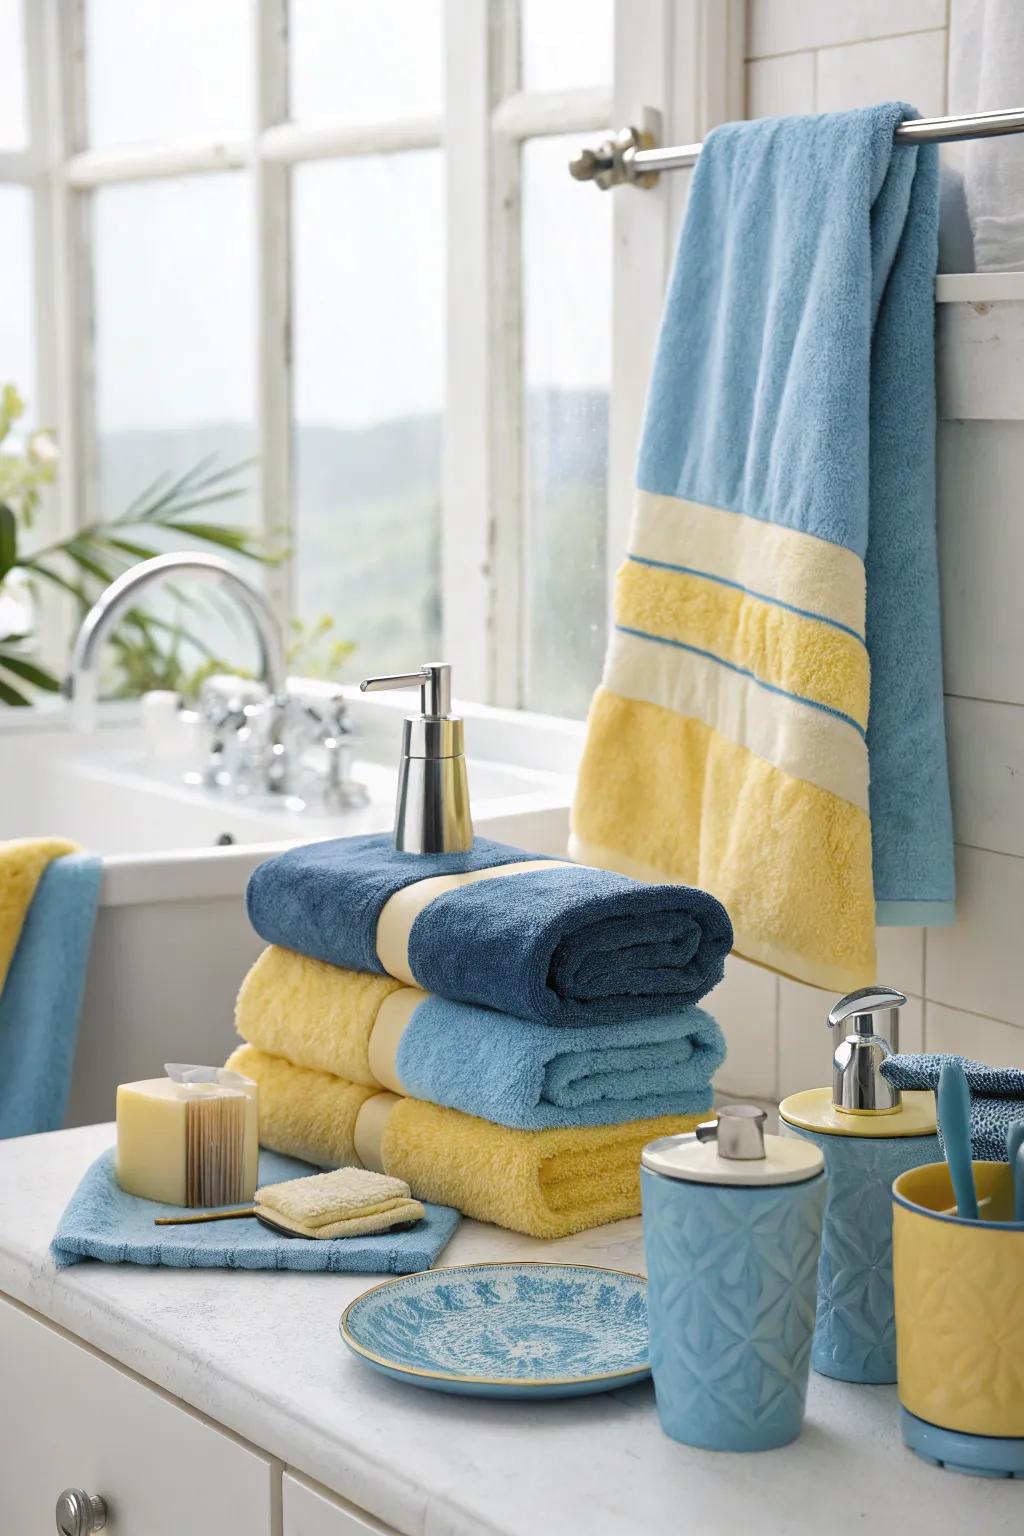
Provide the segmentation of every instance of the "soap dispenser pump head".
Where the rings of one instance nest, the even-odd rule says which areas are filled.
[[[398,851],[416,854],[466,852],[473,846],[473,835],[466,768],[462,719],[451,714],[451,666],[446,661],[424,664],[418,672],[369,678],[360,682],[361,691],[370,692],[418,687],[421,691],[421,713],[405,718],[396,803],[395,846]]]
[[[834,1051],[832,1097],[835,1109],[850,1114],[891,1114],[901,1109],[901,1091],[890,1085],[881,1072],[882,1063],[898,1049],[898,1010],[907,1000],[903,993],[876,984],[844,996],[830,1011],[827,1024],[830,1029],[843,1031],[843,1037]],[[876,1033],[875,1022],[884,1022],[886,1035]]]

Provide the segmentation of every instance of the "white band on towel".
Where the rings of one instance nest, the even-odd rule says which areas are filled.
[[[789,696],[766,692],[753,681],[710,660],[616,630],[612,635],[603,677],[604,687],[620,697],[659,706],[681,717],[699,720],[722,736],[791,775],[868,811],[868,756],[865,742],[842,720]]]
[[[357,1159],[362,1167],[381,1173],[385,1172],[382,1155],[382,1145],[384,1132],[392,1111],[400,1100],[400,1096],[390,1092],[381,1092],[364,1101],[357,1114],[353,1132],[354,1147]]]
[[[573,867],[572,861],[537,858],[463,873],[432,877],[412,883],[395,892],[386,902],[379,915],[376,932],[376,949],[378,958],[388,974],[413,986],[418,986],[418,980],[412,971],[409,959],[409,943],[412,927],[420,912],[437,897],[449,891],[487,879]]]
[[[629,546],[631,554],[737,584],[755,594],[844,625],[863,637],[865,633],[866,580],[863,561],[851,550],[799,530],[681,498],[637,490]]]
[[[403,1034],[415,1011],[428,995],[420,988],[404,987],[387,995],[379,1008],[371,1030],[367,1045],[368,1062],[372,1075],[381,1086],[398,1094],[405,1094],[406,1090],[397,1071],[397,1053]]]

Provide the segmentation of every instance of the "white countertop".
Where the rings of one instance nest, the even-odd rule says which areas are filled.
[[[155,1269],[87,1263],[57,1273],[47,1249],[61,1210],[90,1161],[113,1141],[113,1126],[103,1125],[0,1143],[0,1289],[271,1454],[410,1536],[548,1536],[656,1536],[760,1530],[771,1536],[858,1532],[881,1536],[970,1531],[999,1536],[1024,1529],[1024,1486],[964,1477],[929,1467],[902,1446],[896,1420],[895,1389],[843,1385],[811,1374],[807,1423],[801,1440],[784,1450],[747,1456],[701,1452],[672,1442],[660,1430],[650,1385],[594,1397],[526,1404],[445,1396],[387,1381],[350,1355],[338,1339],[338,1315],[373,1277]],[[643,1252],[638,1218],[550,1244],[465,1221],[441,1259],[448,1264],[491,1258],[550,1258],[642,1270]]]

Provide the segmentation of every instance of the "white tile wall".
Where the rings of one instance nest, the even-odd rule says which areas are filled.
[[[815,112],[815,77],[816,57],[813,52],[803,52],[751,61],[747,63],[747,115],[752,118],[808,114]]]
[[[904,33],[946,27],[946,0],[748,0],[748,56],[754,58],[807,49],[821,49]]]
[[[816,110],[821,111],[839,111],[891,100],[906,100],[926,116],[941,115],[945,106],[946,32],[941,29],[822,50],[817,55]]]
[[[1024,415],[1024,297],[1008,292],[992,303],[966,298],[939,306],[940,375],[939,530],[947,716],[958,867],[957,922],[945,930],[879,930],[878,978],[909,993],[902,1015],[901,1048],[960,1051],[998,1065],[1024,1065]],[[749,117],[841,109],[893,98],[909,99],[925,113],[943,113],[946,100],[946,0],[748,0],[747,103]],[[827,1082],[831,1049],[824,1022],[833,996],[734,959],[709,1003],[725,1029],[731,1053],[719,1083],[726,1092],[769,1098]]]
[[[935,1002],[927,1002],[925,1032],[928,1050],[965,1054],[997,1067],[1024,1067],[1024,1031],[1011,1025],[963,1011],[958,1011]]]

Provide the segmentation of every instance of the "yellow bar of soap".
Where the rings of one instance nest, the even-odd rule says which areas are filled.
[[[258,1183],[258,1088],[255,1082],[242,1078],[229,1087],[214,1083],[180,1083],[164,1077],[119,1085],[116,1098],[117,1143],[116,1168],[118,1183],[127,1193],[169,1205],[184,1207],[218,1206],[252,1201]]]

